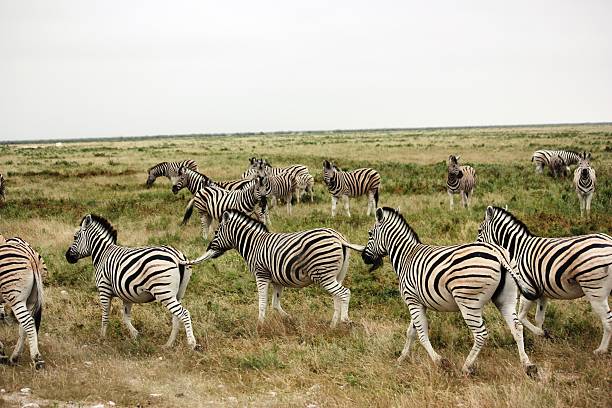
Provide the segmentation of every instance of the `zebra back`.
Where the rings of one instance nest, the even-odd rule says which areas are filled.
[[[352,196],[359,196],[373,192],[377,194],[380,188],[381,179],[379,173],[375,170],[371,168],[362,168],[349,171],[343,171],[333,163],[325,160],[323,168],[323,179],[329,191],[335,197],[343,195]]]
[[[188,168],[194,171],[198,171],[198,164],[193,160],[190,159],[177,162],[162,162],[155,165],[148,169],[148,177],[146,183],[147,187],[151,187],[151,186],[155,181],[157,177],[164,176],[168,178],[172,183],[175,183],[178,176],[179,169],[182,167]]]
[[[579,154],[573,151],[557,150],[536,150],[532,156],[531,161],[541,165],[543,168],[549,165],[552,158],[558,156],[563,159],[567,166],[578,164],[580,159]]]

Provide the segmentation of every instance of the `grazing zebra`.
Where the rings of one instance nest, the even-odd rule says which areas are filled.
[[[4,177],[0,172],[0,205],[5,203],[5,181]]]
[[[285,172],[275,175],[270,175],[270,167],[266,166],[261,162],[258,167],[258,176],[265,177],[265,186],[267,193],[271,198],[270,208],[276,205],[276,201],[281,199],[285,201],[288,215],[292,213],[292,199],[294,195],[297,195],[297,185],[296,176],[290,172]]]
[[[148,169],[148,177],[146,183],[147,188],[151,187],[155,181],[157,177],[164,176],[168,178],[174,185],[178,176],[178,172],[181,167],[186,167],[194,171],[198,171],[198,167],[197,163],[193,160],[185,160],[178,162],[163,162],[159,163],[152,167]]]
[[[344,207],[347,214],[350,218],[349,198],[368,194],[368,200],[367,215],[369,216],[371,211],[374,211],[378,204],[379,192],[381,180],[379,173],[375,170],[370,168],[362,168],[351,171],[345,172],[332,163],[324,159],[323,166],[323,178],[324,182],[332,196],[332,218],[336,213],[336,207],[338,198],[342,197],[344,201]]]
[[[601,233],[570,237],[556,238],[535,237],[522,222],[517,219],[509,212],[501,208],[488,206],[485,217],[479,228],[478,241],[494,243],[505,247],[513,258],[517,260],[519,272],[533,291],[537,293],[536,325],[531,324],[526,317],[533,304],[533,300],[522,297],[519,312],[519,320],[530,330],[538,335],[544,335],[543,325],[546,305],[549,299],[573,299],[585,296],[590,303],[594,312],[600,317],[603,327],[603,336],[600,346],[593,352],[597,354],[606,352],[612,335],[612,315],[608,302],[608,297],[612,289],[612,237]]]
[[[65,254],[67,261],[72,264],[85,257],[91,256],[94,267],[96,284],[99,294],[102,313],[101,336],[106,335],[110,305],[113,297],[118,297],[123,301],[122,316],[132,338],[137,338],[138,332],[131,322],[131,308],[134,303],[144,303],[156,300],[168,309],[173,316],[172,330],[165,347],[173,346],[179,327],[179,319],[183,324],[186,332],[187,342],[192,350],[197,346],[193,333],[190,312],[181,305],[191,274],[191,269],[179,263],[187,259],[180,251],[168,246],[132,248],[117,245],[117,232],[107,220],[94,214],[87,214],[82,220],[74,236],[74,241]]]
[[[454,204],[453,194],[459,193],[461,196],[461,202],[463,207],[469,207],[471,196],[476,183],[476,172],[471,166],[459,165],[460,156],[450,155],[447,162],[448,167],[447,182],[447,190],[450,202],[450,209],[453,210]]]
[[[185,167],[181,167],[177,174],[177,178],[172,187],[172,193],[177,194],[182,188],[186,188],[193,194],[194,194],[201,189],[207,186],[212,185],[231,191],[240,190],[247,185],[251,181],[247,179],[242,179],[223,182],[213,181],[205,175]]]
[[[332,295],[334,300],[334,312],[330,326],[335,327],[339,321],[349,322],[348,310],[351,291],[342,284],[347,272],[349,261],[349,248],[359,251],[363,250],[362,246],[350,244],[340,233],[332,229],[323,228],[291,233],[270,233],[264,224],[249,217],[242,212],[231,210],[224,212],[216,234],[203,255],[187,264],[196,264],[208,259],[219,257],[228,250],[236,249],[245,260],[256,280],[259,298],[259,323],[264,321],[266,311],[269,285],[273,286],[272,306],[284,317],[289,316],[281,307],[280,300],[284,287],[302,288],[313,283],[318,284]]]
[[[581,217],[584,216],[585,209],[587,217],[590,217],[591,202],[595,188],[596,178],[595,170],[590,165],[591,153],[583,152],[580,156],[580,161],[578,167],[575,169],[573,181],[580,203],[580,207]]]
[[[484,243],[472,243],[450,246],[432,246],[421,243],[417,235],[397,210],[386,207],[376,209],[376,222],[369,234],[368,243],[362,255],[364,262],[373,265],[372,271],[381,265],[383,257],[388,255],[399,280],[400,292],[410,311],[411,321],[407,330],[407,340],[398,361],[402,362],[408,355],[412,343],[418,332],[419,340],[435,363],[444,363],[443,359],[434,351],[428,337],[428,324],[425,312],[427,308],[439,311],[447,312],[459,310],[474,336],[474,344],[463,366],[463,373],[470,373],[474,362],[488,335],[482,316],[485,304],[491,299],[501,313],[517,344],[521,362],[528,374],[533,375],[538,370],[530,361],[524,349],[522,327],[516,315],[517,283],[521,292],[527,292],[525,283],[515,272],[515,265],[507,251],[496,245]],[[530,297],[536,293],[528,292]]]
[[[6,240],[0,234],[0,305],[4,307],[3,302],[7,302],[11,308],[20,326],[19,339],[10,358],[5,355],[3,343],[0,341],[0,363],[16,363],[23,349],[26,338],[29,344],[30,355],[36,369],[44,368],[45,363],[38,349],[38,334],[42,317],[43,299],[43,279],[47,273],[47,269],[43,259],[27,242],[17,237]]]
[[[213,185],[205,187],[197,192],[187,205],[182,224],[185,225],[191,216],[193,211],[194,206],[199,210],[201,221],[203,238],[207,240],[211,228],[213,219],[219,221],[223,213],[227,210],[234,209],[242,211],[246,213],[255,213],[260,220],[267,221],[267,196],[266,177],[259,176],[249,181],[249,184],[241,190],[237,191],[228,191],[220,188]]]
[[[536,168],[536,172],[543,173],[544,167],[547,167],[552,157],[557,156],[561,157],[564,161],[567,166],[573,165],[579,163],[579,157],[578,153],[572,151],[556,150],[538,150],[533,153],[531,160],[535,164]]]
[[[310,197],[310,201],[313,202],[314,186],[314,178],[311,174],[307,173],[308,174],[299,174],[296,176],[297,190],[296,195],[297,201],[299,204],[302,194],[309,193]]]
[[[282,173],[289,173],[294,177],[300,174],[308,174],[308,167],[299,164],[286,167],[272,167],[269,162],[263,159],[258,159],[254,157],[250,159],[249,158],[250,164],[249,168],[242,174],[242,178],[250,178],[258,174],[260,166],[265,166],[267,169],[267,174],[271,176],[278,175]]]
[[[568,173],[569,169],[564,160],[559,156],[553,156],[549,161],[548,165],[550,170],[551,175],[555,178],[566,177]]]

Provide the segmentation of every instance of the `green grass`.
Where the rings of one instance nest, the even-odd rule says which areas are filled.
[[[455,368],[449,373],[434,367],[420,344],[413,347],[412,358],[399,367],[395,362],[403,346],[409,312],[399,297],[396,277],[387,261],[382,269],[372,273],[353,252],[346,284],[352,291],[350,313],[355,325],[331,330],[332,299],[318,287],[284,291],[283,306],[293,317],[285,321],[269,309],[265,325],[256,327],[257,297],[255,284],[241,257],[235,251],[196,267],[184,303],[192,313],[195,335],[205,348],[198,354],[187,349],[182,332],[174,349],[162,349],[170,330],[170,315],[158,304],[134,306],[132,318],[142,337],[132,342],[120,320],[119,302],[115,300],[107,339],[99,338],[100,312],[90,258],[69,266],[64,257],[80,219],[89,211],[105,216],[117,228],[122,246],[171,244],[193,259],[206,249],[197,220],[179,227],[189,192],[172,195],[168,180],[159,178],[151,189],[145,189],[146,169],[158,162],[191,158],[197,160],[202,171],[214,179],[236,179],[246,169],[249,156],[265,156],[276,166],[300,163],[308,166],[316,179],[314,203],[297,204],[290,218],[282,205],[272,211],[272,231],[294,231],[324,226],[335,228],[355,243],[365,244],[374,217],[365,217],[366,198],[351,199],[352,218],[330,216],[330,198],[322,183],[322,160],[331,159],[344,169],[369,166],[377,169],[383,178],[380,205],[398,207],[425,243],[448,244],[473,241],[487,205],[506,205],[538,235],[557,236],[612,231],[612,125],[586,126],[378,131],[170,138],[66,143],[59,148],[54,145],[0,145],[0,171],[7,177],[7,202],[0,210],[0,232],[6,236],[20,235],[40,251],[50,269],[40,345],[48,366],[43,372],[33,372],[26,353],[19,367],[0,366],[0,387],[12,392],[28,385],[37,397],[52,401],[102,402],[112,400],[122,405],[199,406],[210,404],[318,406],[611,406],[610,355],[596,358],[590,352],[598,346],[602,327],[585,300],[550,303],[545,325],[554,335],[553,341],[526,335],[528,354],[540,368],[541,378],[536,382],[523,375],[514,343],[495,308],[487,307],[485,316],[491,337],[477,361],[477,374],[466,379],[458,372],[472,345],[472,337],[459,314],[429,314],[432,344]],[[592,151],[598,182],[590,221],[580,220],[578,201],[570,179],[556,180],[535,173],[529,157],[537,148],[567,148]],[[445,185],[446,159],[452,152],[477,170],[478,180],[472,208],[449,211]],[[17,326],[0,325],[0,338],[9,348],[16,340]]]

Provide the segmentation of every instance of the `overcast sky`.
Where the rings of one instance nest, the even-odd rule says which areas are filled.
[[[612,121],[612,0],[555,1],[381,1],[260,1],[106,1],[65,0],[21,1],[0,0],[0,140],[9,140],[255,131]]]

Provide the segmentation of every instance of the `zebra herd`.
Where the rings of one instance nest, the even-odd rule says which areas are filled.
[[[150,188],[158,177],[168,177],[175,195],[185,187],[193,196],[186,207],[183,224],[189,219],[195,207],[200,214],[203,238],[212,237],[204,254],[191,261],[179,250],[168,246],[131,248],[117,245],[117,232],[107,219],[94,214],[84,216],[65,255],[69,264],[91,256],[102,310],[101,335],[106,333],[111,299],[118,296],[123,302],[123,321],[132,337],[139,335],[131,322],[132,304],[159,301],[172,315],[172,330],[165,347],[173,346],[181,322],[185,330],[188,346],[194,350],[197,346],[190,313],[182,304],[191,275],[191,266],[220,256],[233,248],[243,257],[255,279],[259,298],[259,322],[264,321],[270,285],[273,291],[272,306],[283,318],[288,316],[281,306],[282,291],[287,287],[300,288],[313,284],[319,285],[333,297],[334,310],[330,326],[350,322],[348,313],[351,291],[343,283],[347,275],[350,250],[360,252],[363,261],[374,269],[380,267],[387,255],[398,278],[401,296],[407,305],[411,318],[406,335],[406,342],[398,361],[405,361],[416,336],[434,362],[444,365],[445,361],[433,348],[428,336],[427,309],[443,312],[459,311],[473,334],[474,344],[463,366],[464,373],[470,373],[487,337],[483,316],[484,307],[490,301],[498,308],[515,341],[524,370],[531,376],[538,372],[524,349],[523,325],[537,335],[544,335],[543,323],[547,299],[573,299],[585,296],[602,322],[603,336],[595,354],[607,352],[612,334],[612,315],[608,302],[612,287],[612,237],[603,233],[561,238],[534,237],[525,225],[507,210],[497,207],[487,207],[476,242],[450,246],[435,246],[422,243],[399,210],[378,206],[382,176],[370,167],[345,172],[328,159],[323,162],[322,177],[332,199],[331,215],[335,217],[337,201],[342,197],[346,214],[350,216],[349,197],[367,195],[367,214],[374,213],[375,221],[365,246],[350,243],[341,233],[329,228],[318,228],[301,232],[281,233],[269,231],[269,208],[283,199],[291,215],[293,198],[299,201],[304,192],[313,195],[314,179],[306,166],[273,167],[266,159],[251,158],[247,169],[238,180],[214,181],[199,171],[196,161],[164,162],[149,168],[146,186]],[[42,280],[47,273],[43,259],[29,244],[18,238],[5,239],[0,235],[0,300],[9,304],[20,325],[20,338],[11,357],[6,356],[0,342],[0,362],[16,363],[27,336],[31,357],[37,369],[45,365],[36,343],[43,303]],[[596,174],[590,166],[590,154],[555,151],[536,151],[532,158],[539,173],[548,165],[554,173],[571,164],[578,164],[574,178],[582,210],[589,215]],[[447,162],[447,190],[453,210],[453,194],[461,194],[463,207],[468,206],[477,180],[475,169],[459,163],[460,156],[450,155]],[[526,317],[534,302],[537,306],[534,325]],[[4,192],[4,179],[0,174],[0,194]],[[217,231],[212,230],[213,221],[218,223]]]

